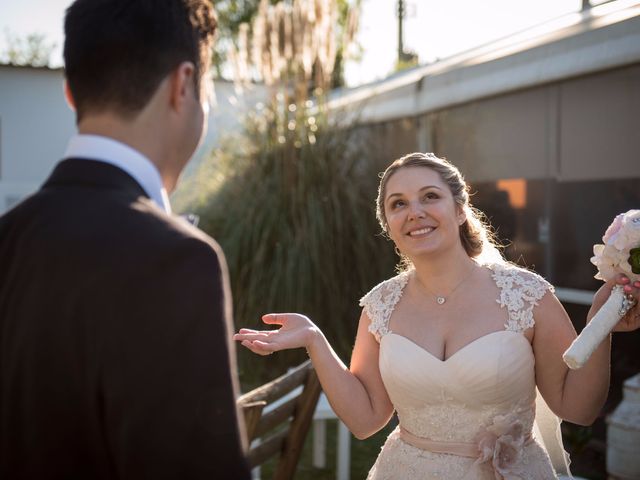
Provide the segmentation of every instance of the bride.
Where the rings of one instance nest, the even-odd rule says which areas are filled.
[[[603,405],[609,388],[610,339],[603,342],[581,370],[569,370],[560,357],[577,335],[552,286],[539,275],[506,262],[487,236],[487,231],[469,203],[468,187],[456,167],[432,154],[413,153],[393,162],[382,175],[377,200],[377,216],[382,227],[402,255],[402,272],[376,286],[361,299],[362,312],[349,368],[343,364],[315,324],[302,314],[265,314],[263,322],[280,328],[264,331],[242,329],[233,338],[255,353],[265,355],[279,350],[306,347],[332,408],[358,439],[365,439],[386,425],[396,410],[400,425],[390,434],[368,476],[370,480],[412,479],[552,479],[569,470],[560,439],[558,417],[580,425],[592,424]],[[640,311],[636,304],[615,329],[629,332],[640,327]],[[609,296],[613,283],[607,283],[595,294],[587,322]],[[640,297],[640,281],[632,285],[626,277],[617,278],[629,296]]]

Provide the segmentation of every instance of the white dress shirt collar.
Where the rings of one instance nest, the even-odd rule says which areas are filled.
[[[163,186],[160,174],[154,164],[146,157],[136,150],[116,140],[104,136],[79,134],[72,137],[69,142],[65,153],[64,158],[73,158],[94,160],[104,162],[116,166],[134,178],[154,202],[168,213],[172,213],[167,192]]]

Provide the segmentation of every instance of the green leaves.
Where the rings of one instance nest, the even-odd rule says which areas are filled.
[[[631,266],[633,274],[640,274],[640,247],[636,248],[634,248],[630,250],[630,255],[628,261]]]

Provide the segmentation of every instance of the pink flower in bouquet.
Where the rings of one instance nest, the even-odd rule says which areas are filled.
[[[640,280],[640,210],[631,210],[623,214],[618,215],[606,231],[603,237],[604,244],[594,245],[594,256],[590,261],[599,269],[595,277],[605,281],[612,279],[617,273],[623,273],[632,281]]]
[[[616,235],[620,230],[622,226],[623,222],[623,218],[624,214],[618,214],[615,218],[611,224],[607,229],[603,237],[603,242],[606,244],[610,242],[612,236]]]

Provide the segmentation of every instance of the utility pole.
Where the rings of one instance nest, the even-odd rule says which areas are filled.
[[[405,11],[404,0],[398,0],[398,10],[397,14],[398,18],[398,61],[402,61],[404,58],[403,33],[403,27]]]
[[[398,0],[397,6],[398,28],[398,64],[409,62],[417,62],[417,56],[415,52],[409,51],[405,51],[404,44],[404,22],[406,18],[413,17],[415,16],[415,4],[411,3],[406,0]]]

